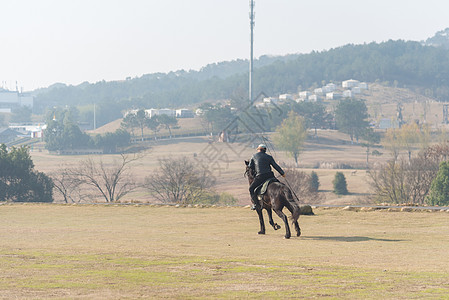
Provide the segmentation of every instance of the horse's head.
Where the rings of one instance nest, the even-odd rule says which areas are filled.
[[[249,161],[245,160],[246,169],[244,175],[246,177],[247,177],[250,183],[254,180],[255,175],[254,173],[254,169],[250,167],[249,166]]]

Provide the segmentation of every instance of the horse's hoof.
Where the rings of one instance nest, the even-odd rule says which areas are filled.
[[[274,229],[277,230],[281,228],[281,226],[277,224],[275,224]]]
[[[297,237],[301,236],[301,231],[298,231],[297,233]]]
[[[265,231],[259,231],[258,234],[260,235],[264,235],[265,233]]]
[[[290,239],[290,236],[284,236],[284,239]]]

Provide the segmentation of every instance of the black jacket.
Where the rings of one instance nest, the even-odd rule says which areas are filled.
[[[256,175],[257,176],[271,172],[272,172],[271,167],[272,166],[282,175],[284,175],[284,172],[280,166],[274,161],[273,157],[263,152],[256,152],[252,157],[248,166],[255,169]]]

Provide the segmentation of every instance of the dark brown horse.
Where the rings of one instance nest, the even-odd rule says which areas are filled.
[[[285,238],[289,239],[291,236],[290,228],[288,222],[287,217],[282,211],[285,206],[291,213],[291,220],[299,237],[301,234],[300,228],[297,220],[298,220],[300,213],[300,206],[298,201],[293,198],[291,190],[284,184],[280,182],[273,182],[268,185],[267,190],[263,196],[261,208],[257,210],[260,223],[260,229],[259,234],[265,234],[265,226],[262,211],[265,208],[268,214],[269,222],[273,227],[276,230],[280,228],[279,224],[274,223],[272,217],[272,209],[284,222],[286,230]],[[249,161],[245,161],[246,167],[245,175],[248,179],[250,185],[254,179],[254,170],[248,167]]]

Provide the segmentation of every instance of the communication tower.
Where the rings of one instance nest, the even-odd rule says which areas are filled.
[[[253,101],[253,92],[252,87],[253,87],[252,83],[253,67],[253,34],[255,23],[255,11],[254,13],[255,2],[254,0],[250,0],[249,4],[250,6],[250,16],[249,14],[250,20],[250,53],[249,74],[249,100],[252,105]]]

